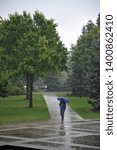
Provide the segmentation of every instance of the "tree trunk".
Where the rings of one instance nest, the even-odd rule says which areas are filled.
[[[33,106],[32,98],[33,86],[33,81],[34,77],[33,74],[30,74],[29,77],[29,108],[32,108]]]
[[[26,81],[27,79],[26,83],[27,81],[26,90],[26,99],[29,99],[29,75],[26,75]]]
[[[79,92],[80,100],[82,95],[81,93],[82,89],[81,88],[82,81],[81,83],[81,71],[80,74],[80,94]]]

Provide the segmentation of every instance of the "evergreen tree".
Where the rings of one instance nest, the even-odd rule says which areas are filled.
[[[72,79],[75,80],[70,82],[72,83],[71,86],[74,94],[78,93],[77,94],[80,96],[84,96],[82,95],[89,96],[89,99],[90,97],[89,103],[92,104],[92,109],[95,110],[99,110],[99,106],[100,100],[99,95],[100,97],[100,34],[99,21],[99,17],[98,15],[97,24],[95,24],[91,21],[88,22],[86,26],[84,26],[82,30],[82,34],[78,39],[76,45],[75,44],[73,48],[72,46],[72,68],[71,81]]]

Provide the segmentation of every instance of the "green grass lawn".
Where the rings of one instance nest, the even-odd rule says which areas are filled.
[[[58,96],[65,97],[69,99],[71,101],[68,103],[71,108],[82,117],[85,119],[89,119],[98,118],[100,117],[100,113],[98,112],[92,112],[91,109],[91,105],[88,104],[87,99],[86,97],[81,97],[83,98],[71,96],[66,96],[66,94],[64,93],[57,93]]]
[[[46,120],[50,119],[50,117],[46,104],[42,95],[38,93],[39,94],[35,93],[34,95],[33,93],[33,108],[28,108],[28,100],[25,99],[25,96],[10,96],[6,98],[0,98],[0,124],[12,123],[28,121],[35,121]]]

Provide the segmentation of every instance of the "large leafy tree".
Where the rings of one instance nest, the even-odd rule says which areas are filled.
[[[65,67],[65,65],[67,57],[67,50],[64,46],[60,39],[56,29],[57,26],[52,19],[49,20],[45,18],[43,14],[36,11],[32,17],[29,13],[28,13],[24,11],[22,15],[21,15],[17,13],[9,15],[9,18],[3,21],[2,26],[2,32],[1,44],[4,49],[4,62],[6,62],[7,69],[9,69],[13,71],[13,75],[19,75],[23,74],[26,76],[27,84],[27,97],[29,100],[29,107],[32,107],[32,98],[33,84],[35,75],[41,76],[45,76],[48,72],[54,72],[58,70],[63,70]]]
[[[1,45],[1,42],[0,44],[0,96],[2,97],[6,97],[8,94],[8,84],[9,74],[10,74],[6,69],[6,67],[3,61],[1,60],[5,60],[4,59],[3,55],[4,49]],[[0,19],[0,42],[2,38],[3,37],[1,33],[2,29],[3,20],[1,16]]]

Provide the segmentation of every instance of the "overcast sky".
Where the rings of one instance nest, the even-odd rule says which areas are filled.
[[[58,25],[57,29],[61,38],[61,39],[65,45],[68,49],[70,48],[71,44],[75,44],[77,40],[81,33],[82,27],[87,24],[88,21],[91,20],[95,23],[99,12],[100,12],[100,1],[98,0],[0,0],[0,16],[3,18],[7,18],[8,16],[8,14],[13,13],[16,11],[20,13],[24,10],[33,14],[35,10],[38,10],[44,14],[46,18],[51,19],[49,18],[53,18]]]

